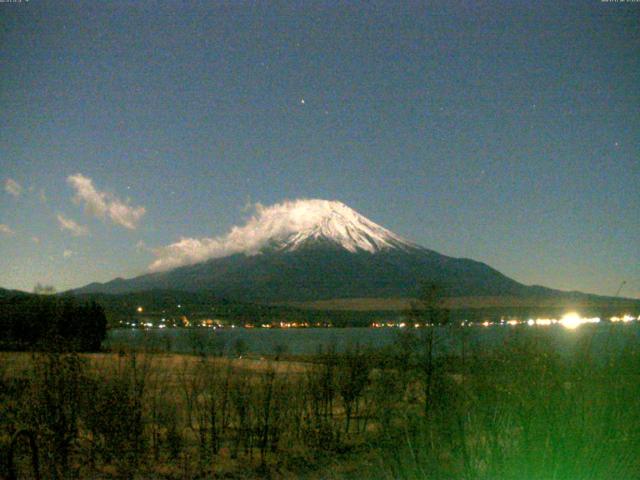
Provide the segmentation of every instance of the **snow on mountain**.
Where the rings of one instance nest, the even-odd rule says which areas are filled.
[[[281,243],[280,249],[287,251],[297,250],[311,241],[323,240],[331,242],[351,252],[362,250],[372,253],[387,249],[413,247],[411,243],[390,231],[371,221],[339,201],[313,200],[304,200],[295,205],[292,210],[299,209],[305,212],[304,216],[309,220],[309,225],[292,234]]]
[[[430,282],[442,286],[447,297],[491,297],[490,306],[498,296],[507,299],[522,298],[529,302],[538,299],[565,300],[572,305],[584,294],[562,292],[539,287],[525,286],[483,263],[469,259],[449,257],[411,243],[364,217],[341,202],[311,199],[284,202],[266,207],[256,204],[255,212],[243,225],[234,227],[225,235],[213,238],[184,238],[174,244],[155,250],[157,258],[152,267],[156,271],[125,280],[120,278],[103,284],[95,283],[74,291],[87,294],[100,293],[116,294],[157,290],[180,292],[200,292],[220,298],[260,303],[279,302],[296,302],[356,298],[411,298],[418,294],[419,284]]]
[[[183,238],[178,242],[153,250],[157,258],[150,266],[151,271],[160,271],[239,253],[250,255],[257,254],[265,247],[274,245],[284,251],[296,250],[314,240],[328,241],[351,252],[361,251],[374,252],[395,248],[416,248],[413,244],[362,216],[341,202],[316,199],[301,199],[279,203],[266,207],[259,204],[255,206],[256,213],[242,226],[235,226],[225,235],[213,238]]]
[[[257,205],[254,213],[243,225],[234,227],[225,235],[214,238],[186,238],[156,251],[155,272],[129,279],[88,286],[83,293],[107,292],[116,293],[151,290],[199,291],[214,292],[217,297],[254,302],[306,301],[339,298],[368,298],[413,297],[420,282],[429,281],[448,286],[450,295],[470,296],[479,295],[518,295],[525,287],[479,262],[448,257],[411,243],[368,219],[339,201],[306,199],[284,202],[269,206]]]

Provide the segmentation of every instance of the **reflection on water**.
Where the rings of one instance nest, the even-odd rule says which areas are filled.
[[[341,351],[351,348],[382,348],[395,342],[399,336],[409,331],[418,336],[423,329],[405,328],[331,328],[277,329],[221,329],[199,328],[147,329],[116,329],[109,331],[105,346],[112,349],[125,348],[150,348],[155,350],[185,353],[233,354],[248,353],[259,355],[269,355],[287,353],[297,355],[307,355],[331,348]],[[561,353],[570,353],[587,344],[593,354],[602,354],[606,351],[618,351],[628,345],[638,345],[640,341],[640,322],[631,321],[596,322],[594,318],[577,317],[572,314],[558,319],[532,319],[515,323],[511,320],[504,320],[502,324],[484,326],[484,322],[464,327],[436,327],[438,354],[459,352],[464,347],[468,351],[498,348],[506,342],[515,338],[534,338],[556,348]]]

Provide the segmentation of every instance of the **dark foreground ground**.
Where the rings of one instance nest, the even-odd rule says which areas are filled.
[[[577,332],[581,346],[570,358],[553,351],[544,335],[524,329],[491,353],[466,348],[465,332],[459,331],[460,353],[444,357],[431,356],[435,340],[428,329],[401,335],[392,346],[374,351],[353,350],[338,354],[329,352],[303,358],[234,358],[126,352],[82,355],[56,352],[0,354],[0,477],[34,478],[37,471],[42,478],[142,478],[173,479],[218,478],[284,478],[583,479],[640,478],[640,347],[636,341],[595,356],[590,348],[591,326],[582,326]]]

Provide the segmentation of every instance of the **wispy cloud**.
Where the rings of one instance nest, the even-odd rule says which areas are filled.
[[[63,230],[69,231],[73,236],[84,236],[88,235],[89,231],[88,227],[80,225],[73,220],[68,218],[63,215],[58,213],[57,218],[60,228]]]
[[[157,258],[148,268],[153,271],[161,271],[181,266],[200,262],[213,258],[218,258],[237,253],[255,254],[270,241],[275,238],[281,238],[287,235],[313,226],[326,214],[326,210],[332,202],[321,200],[301,200],[287,201],[266,207],[258,203],[254,205],[254,213],[243,226],[235,226],[225,235],[213,238],[181,238],[178,242],[152,250]]]
[[[146,211],[145,207],[141,206],[133,206],[129,205],[129,201],[122,201],[113,194],[96,189],[91,178],[86,177],[78,173],[67,178],[67,182],[75,189],[75,197],[76,202],[84,204],[86,211],[95,216],[102,219],[108,218],[114,223],[129,229],[135,229],[137,225]]]
[[[16,197],[20,196],[23,190],[23,187],[16,181],[10,178],[7,178],[4,183],[4,188],[6,192],[15,197]]]
[[[14,235],[15,233],[15,231],[5,224],[0,224],[0,234],[7,235]]]

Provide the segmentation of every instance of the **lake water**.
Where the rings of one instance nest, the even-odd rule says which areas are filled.
[[[175,328],[171,329],[115,329],[109,331],[105,345],[111,349],[128,348],[143,348],[180,353],[207,353],[271,355],[279,352],[297,355],[307,355],[331,348],[341,351],[351,348],[382,348],[396,342],[400,334],[409,331],[420,336],[420,330],[389,328],[341,328],[253,329],[237,328],[233,329]],[[521,325],[513,326],[504,325],[485,327],[479,326],[456,328],[441,327],[436,330],[438,354],[460,352],[463,345],[469,350],[481,350],[499,348],[507,342],[517,337],[533,337],[556,348],[559,352],[568,354],[588,343],[592,352],[599,354],[605,351],[618,351],[626,346],[640,346],[640,324],[635,322],[628,324],[609,324],[583,325],[573,331],[557,324],[545,327]]]

